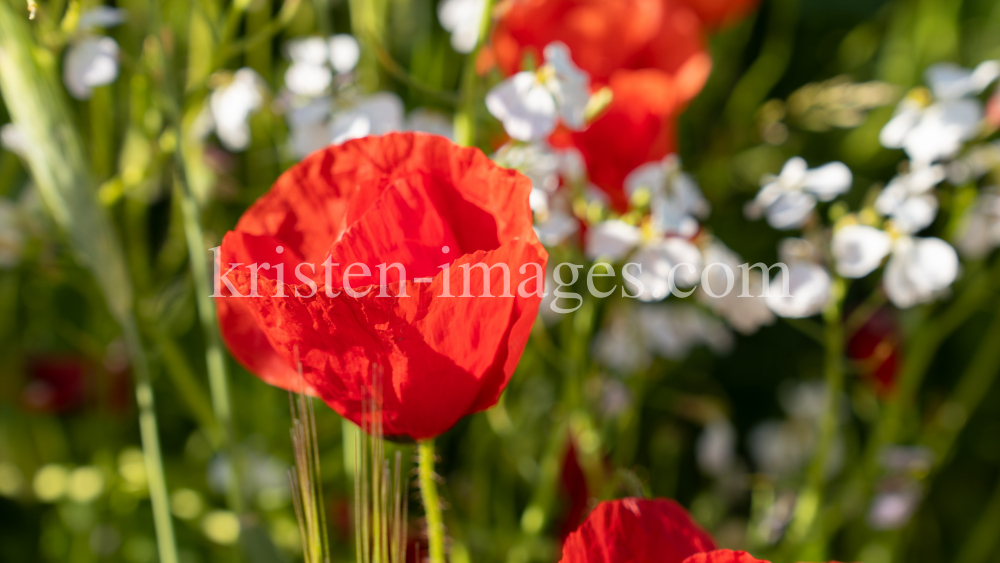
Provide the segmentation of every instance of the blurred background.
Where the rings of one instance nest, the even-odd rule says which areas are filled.
[[[42,205],[15,129],[5,128],[0,157],[0,562],[153,562],[158,558],[135,388],[152,389],[166,481],[181,562],[279,562],[300,560],[302,547],[285,474],[292,462],[287,393],[263,384],[226,355],[230,404],[213,404],[211,361],[221,349],[199,309],[189,250],[193,239],[215,247],[245,209],[302,156],[286,82],[291,39],[353,33],[361,47],[357,67],[332,77],[341,92],[396,93],[410,118],[448,132],[465,61],[442,26],[434,0],[175,0],[159,3],[119,0],[83,33],[79,19],[100,2],[68,0],[39,1],[32,21],[24,1],[2,0],[5,19],[20,19],[18,41],[34,54],[64,108],[51,121],[68,120],[82,139],[80,159],[52,148],[54,168],[83,165],[124,251],[123,275],[131,287],[115,289],[113,274],[97,278],[76,256],[79,235]],[[637,493],[676,498],[724,545],[780,558],[784,532],[813,451],[822,398],[823,351],[806,324],[780,322],[714,348],[693,340],[668,354],[637,356],[625,370],[602,361],[595,339],[623,299],[588,300],[580,311],[537,330],[499,406],[467,418],[437,440],[453,561],[556,561],[562,539],[598,499]],[[860,187],[884,181],[895,173],[900,155],[879,145],[878,132],[929,64],[947,60],[969,67],[1000,56],[1000,4],[990,0],[765,0],[757,11],[708,38],[714,66],[708,84],[679,120],[679,155],[713,207],[706,225],[746,260],[774,263],[781,234],[742,215],[765,173],[776,173],[790,156],[849,164]],[[1000,386],[983,389],[976,409],[949,419],[955,436],[944,459],[921,441],[970,359],[998,304],[994,291],[942,342],[913,405],[898,421],[910,446],[879,453],[884,462],[859,475],[865,442],[901,367],[901,343],[929,314],[924,308],[879,313],[849,337],[851,362],[829,472],[831,508],[854,478],[866,483],[870,496],[836,509],[812,553],[816,560],[1000,563]],[[322,474],[335,562],[352,560],[352,464],[349,428],[332,410],[316,405]],[[245,66],[261,81],[246,132],[204,122],[213,92],[237,79]],[[87,53],[114,67],[114,79],[74,78],[73,46],[89,41]],[[490,153],[504,141],[500,124],[480,108],[476,145]],[[122,330],[122,314],[106,297],[134,293],[134,335]],[[848,308],[862,303],[875,281],[852,287]],[[130,359],[137,339],[147,354],[141,373]],[[4,89],[0,125],[9,123],[10,89]],[[856,189],[847,199],[860,204],[867,193]],[[495,70],[482,79],[487,86],[502,78]],[[567,249],[552,256],[582,257]]]

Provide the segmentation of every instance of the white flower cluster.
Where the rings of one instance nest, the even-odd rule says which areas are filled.
[[[359,93],[354,82],[354,70],[360,59],[360,47],[356,39],[348,34],[339,34],[326,38],[314,36],[291,40],[286,46],[285,53],[290,63],[284,75],[284,87],[278,97],[277,107],[284,112],[289,130],[289,149],[294,158],[301,158],[316,150],[352,139],[402,130],[420,131],[451,137],[451,122],[447,117],[433,110],[418,108],[406,116],[402,100],[392,92],[381,92],[365,95]],[[238,152],[246,149],[250,142],[249,117],[263,107],[267,88],[264,80],[251,68],[242,68],[229,75],[216,77],[220,83],[213,89],[201,131],[206,133],[214,129],[222,145],[228,150]]]
[[[935,299],[955,281],[959,272],[959,258],[953,247],[940,238],[916,236],[934,222],[939,208],[935,188],[949,176],[949,167],[965,146],[984,129],[982,103],[976,97],[1000,76],[1000,63],[988,60],[970,71],[948,63],[930,67],[925,75],[930,88],[915,89],[898,106],[894,115],[880,133],[880,142],[887,148],[902,148],[909,158],[902,173],[891,179],[875,198],[870,209],[841,218],[834,227],[828,250],[836,273],[843,278],[862,278],[877,270],[888,256],[882,281],[886,296],[897,307],[906,308]],[[813,213],[818,201],[831,201],[849,190],[853,179],[849,169],[841,163],[832,163],[810,170],[800,157],[789,160],[777,177],[764,177],[761,190],[745,210],[749,218],[766,217],[770,225],[778,229],[805,229],[813,242],[825,239]],[[772,310],[784,317],[807,317],[819,312],[826,306],[831,285],[822,242],[810,250],[782,258],[789,266],[792,295],[771,301]],[[981,256],[1000,243],[1000,231],[995,202],[988,191],[980,195],[968,219],[964,247]]]

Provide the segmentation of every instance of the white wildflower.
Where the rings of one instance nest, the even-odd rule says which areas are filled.
[[[890,301],[899,308],[906,308],[922,303],[930,301],[950,286],[957,277],[959,264],[957,253],[947,242],[934,237],[925,238],[902,236],[894,241],[891,256],[886,266],[883,281],[883,286]]]
[[[209,99],[209,106],[217,134],[224,147],[232,151],[243,151],[250,145],[250,129],[248,121],[251,114],[259,110],[263,103],[264,80],[253,70],[245,67],[236,71],[229,83],[214,90]]]
[[[831,295],[832,280],[826,269],[815,261],[818,252],[811,244],[802,239],[784,239],[778,251],[782,261],[787,267],[780,270],[770,282],[766,299],[767,306],[778,316],[788,318],[804,318],[818,314],[826,307]]]
[[[792,157],[784,166],[778,176],[766,176],[763,180],[763,185],[754,200],[749,203],[745,209],[746,215],[753,220],[765,214],[769,224],[774,228],[784,230],[802,227],[809,218],[818,201],[829,201],[849,190],[852,182],[852,173],[847,166],[839,162],[833,162],[810,170],[802,157]]]
[[[360,58],[360,47],[356,39],[351,34],[337,34],[330,37],[328,45],[331,66],[336,73],[341,74],[352,71],[356,66]]]
[[[624,186],[626,194],[631,198],[642,191],[649,193],[652,220],[662,232],[691,238],[697,233],[700,227],[698,219],[707,218],[711,207],[692,178],[681,170],[679,158],[672,153],[660,161],[644,164],[632,171],[625,179]]]
[[[109,84],[115,81],[119,72],[119,46],[114,39],[104,36],[90,36],[71,42],[66,52],[63,69],[63,76],[64,82],[71,95],[77,99],[84,100],[91,98],[93,88]]]
[[[553,131],[560,118],[569,128],[578,129],[584,127],[584,111],[589,95],[589,77],[572,62],[568,49],[563,43],[550,43],[544,50],[545,63],[534,72],[522,71],[508,78],[490,90],[486,97],[486,105],[491,114],[502,122],[505,130],[513,139],[524,141],[535,141],[543,139]]]
[[[485,7],[485,0],[444,0],[438,4],[437,11],[439,20],[443,28],[451,33],[451,46],[459,53],[471,53],[479,40],[479,33]]]
[[[894,177],[878,196],[874,205],[877,212],[892,219],[896,228],[905,233],[915,233],[929,226],[937,215],[938,203],[932,188],[945,179],[945,169],[940,164],[927,167],[918,165],[911,172]]]

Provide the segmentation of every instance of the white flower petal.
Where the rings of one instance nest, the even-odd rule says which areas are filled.
[[[444,0],[438,4],[437,11],[439,20],[443,28],[451,33],[451,45],[459,53],[470,53],[475,47],[479,37],[479,32],[485,6],[485,0]]]
[[[994,60],[989,60],[981,63],[974,69],[971,79],[975,90],[971,93],[977,94],[986,89],[989,85],[1000,77],[1000,61]]]
[[[512,138],[522,141],[532,141],[544,139],[554,130],[557,120],[557,111],[556,102],[551,92],[538,82],[535,72],[520,72],[496,85],[486,96],[486,105],[491,114],[502,122],[505,130]]]
[[[935,97],[944,100],[952,100],[980,93],[1000,76],[1000,62],[989,60],[979,64],[973,71],[959,66],[953,63],[941,63],[933,65],[926,70],[925,77]]]
[[[808,191],[814,194],[821,201],[829,201],[849,190],[853,179],[851,171],[846,165],[840,162],[832,162],[814,169],[808,170],[803,181],[803,187]]]
[[[937,99],[955,99],[963,97],[975,92],[976,89],[972,71],[950,62],[931,65],[925,72],[925,79],[934,95]]]
[[[331,65],[335,72],[340,74],[349,72],[354,69],[358,62],[360,57],[360,47],[356,39],[351,34],[337,34],[330,37],[328,46]]]
[[[983,111],[979,100],[960,99],[936,103],[924,110],[918,123],[907,134],[902,147],[911,159],[919,163],[929,163],[955,156],[961,148],[963,143],[975,136],[979,129]]]
[[[783,194],[771,205],[767,207],[766,212],[768,223],[775,229],[784,230],[795,229],[804,225],[808,219],[817,202],[814,196],[800,191],[791,191]]]
[[[284,75],[285,85],[292,93],[310,97],[318,96],[324,93],[332,82],[333,76],[329,67],[305,62],[296,62],[289,66]]]
[[[624,190],[626,195],[631,198],[634,193],[641,189],[647,190],[651,193],[663,192],[666,181],[666,175],[662,161],[654,161],[640,165],[627,175],[624,181]]]
[[[841,276],[849,278],[860,278],[866,276],[877,268],[888,254],[891,248],[891,238],[883,231],[870,226],[860,225],[848,225],[836,231],[832,239],[831,250],[836,262],[837,271]]]
[[[554,77],[546,83],[558,104],[560,116],[568,128],[577,130],[585,127],[585,109],[590,97],[589,88],[589,75],[576,66],[572,60],[567,46],[560,42],[554,42],[547,45],[543,52],[546,64],[551,65],[554,70]]]
[[[806,161],[802,158],[797,156],[789,159],[784,165],[777,179],[784,187],[798,187],[804,182],[808,168]]]
[[[907,98],[900,103],[893,116],[880,131],[879,140],[883,147],[894,149],[898,149],[903,147],[907,136],[920,120],[922,109],[919,103],[911,99]]]
[[[609,220],[598,224],[587,230],[585,249],[587,257],[592,260],[600,257],[604,257],[614,262],[621,260],[641,241],[641,229],[618,220]]]
[[[112,83],[117,78],[119,70],[118,62],[119,46],[111,37],[93,36],[84,38],[70,44],[64,59],[63,76],[65,84],[71,95],[77,99],[87,99],[91,97],[93,88]]]
[[[700,250],[687,240],[677,237],[669,237],[658,242],[641,246],[631,259],[641,266],[641,271],[634,276],[643,284],[643,292],[637,296],[640,301],[649,302],[663,300],[676,287],[692,287],[698,283],[703,268],[703,260]],[[625,282],[632,294],[638,289],[633,283]],[[675,266],[673,284],[670,283],[670,272]]]
[[[933,194],[923,194],[917,196],[909,197],[902,201],[892,214],[893,221],[898,230],[908,234],[916,233],[931,225],[936,217],[939,202]]]
[[[293,62],[313,66],[322,66],[326,65],[329,59],[329,46],[327,41],[320,37],[313,36],[290,41],[287,45],[286,49],[288,56]]]
[[[887,264],[883,281],[883,286],[890,301],[899,308],[905,308],[932,300],[937,293],[947,288],[956,279],[958,272],[958,257],[954,249],[943,240],[936,238],[920,238],[902,237],[894,243],[892,256]]]
[[[337,113],[330,124],[329,131],[329,136],[332,144],[339,144],[351,140],[365,137],[372,133],[372,123],[367,114],[353,110]]]
[[[230,83],[213,91],[209,99],[209,105],[219,138],[227,149],[234,151],[244,151],[250,142],[250,131],[247,121],[251,113],[259,109],[263,102],[262,88],[264,83],[262,79],[254,70],[245,67],[236,71]]]
[[[579,227],[579,223],[576,218],[566,213],[559,210],[554,210],[548,213],[545,220],[534,225],[534,230],[541,243],[546,246],[557,246],[563,242],[578,231]]]
[[[766,298],[767,304],[774,313],[785,318],[802,318],[816,315],[824,309],[830,297],[831,281],[830,277],[826,270],[818,265],[806,262],[788,264],[788,295],[782,295],[785,281],[785,272],[779,272],[771,281],[769,287],[769,293]]]

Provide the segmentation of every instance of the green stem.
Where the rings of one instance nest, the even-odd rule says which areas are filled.
[[[445,563],[444,527],[439,496],[434,470],[434,458],[435,454],[433,440],[418,441],[418,475],[422,501],[426,516],[430,563]]]
[[[844,281],[838,278],[834,284],[834,295],[823,314],[825,326],[823,342],[824,346],[824,377],[826,385],[825,406],[819,424],[819,436],[815,454],[808,469],[805,488],[799,497],[792,520],[789,535],[790,545],[795,546],[807,539],[816,522],[823,499],[823,490],[828,459],[836,439],[839,415],[840,397],[844,384],[843,360],[844,348],[844,329],[841,310],[844,291]]]
[[[925,319],[921,326],[907,342],[903,364],[893,396],[889,398],[867,443],[862,458],[846,481],[838,502],[830,507],[824,514],[819,531],[827,538],[847,522],[856,520],[858,514],[866,509],[880,470],[879,457],[884,448],[897,440],[903,417],[910,405],[937,351],[945,339],[982,307],[982,302],[992,290],[991,274],[985,271],[979,273],[964,287],[955,301],[942,313],[931,319]]]
[[[231,463],[236,464],[234,457],[235,434],[224,349],[216,321],[216,313],[212,295],[212,283],[205,254],[207,250],[200,221],[198,205],[193,195],[183,182],[178,179],[176,192],[180,198],[186,241],[188,246],[190,267],[195,286],[196,302],[199,320],[207,341],[205,350],[210,392],[214,414],[224,437],[223,447],[229,451]],[[231,486],[226,499],[234,511],[240,512],[242,505],[239,482],[234,471],[230,480]]]
[[[475,145],[476,125],[477,81],[476,62],[482,47],[489,32],[492,21],[492,14],[493,0],[485,0],[477,44],[473,51],[467,55],[462,74],[459,99],[459,106],[454,118],[454,135],[456,143],[463,146],[471,146]]]
[[[169,505],[169,501],[158,434],[158,426],[155,411],[154,396],[146,356],[134,321],[126,321],[122,327],[123,333],[131,359],[136,382],[136,396],[139,413],[140,433],[144,456],[148,487],[153,514],[154,524],[160,561],[164,563],[177,563],[178,557]]]

